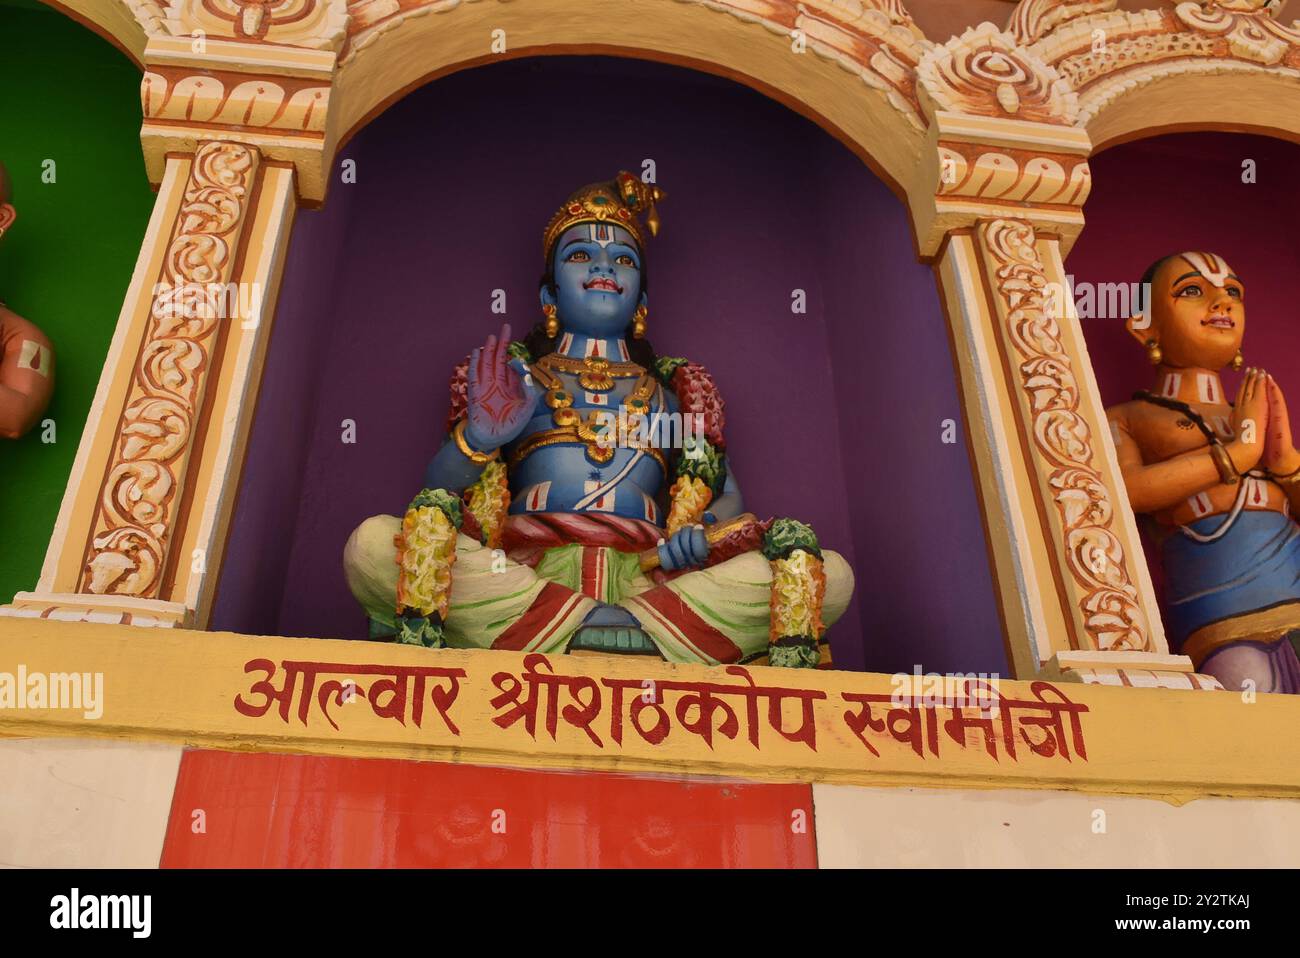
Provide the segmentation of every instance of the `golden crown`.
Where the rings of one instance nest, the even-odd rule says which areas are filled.
[[[572,226],[587,223],[607,223],[621,226],[631,233],[644,254],[647,227],[651,237],[657,235],[660,223],[655,204],[666,196],[658,187],[645,183],[629,172],[621,171],[614,180],[586,185],[574,193],[550,220],[544,232],[543,241],[543,256],[548,263],[553,247],[561,235]],[[638,217],[644,215],[644,228]]]

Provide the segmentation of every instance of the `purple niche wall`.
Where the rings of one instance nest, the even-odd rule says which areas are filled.
[[[812,523],[825,546],[842,552],[858,575],[854,604],[829,633],[837,668],[1007,671],[969,459],[962,443],[941,442],[944,420],[961,421],[953,368],[932,272],[915,261],[904,207],[856,157],[810,122],[738,84],[676,67],[617,59],[565,57],[514,61],[444,77],[404,99],[359,133],[342,156],[355,161],[356,183],[333,182],[326,208],[299,216],[212,627],[243,632],[361,638],[366,630],[341,574],[341,549],[351,530],[369,514],[400,513],[420,485],[425,465],[442,440],[451,368],[502,322],[490,309],[494,290],[505,290],[508,319],[518,336],[537,320],[542,227],[572,189],[652,159],[666,196],[661,233],[648,250],[649,337],[660,354],[689,356],[708,365],[728,403],[728,453],[750,509],[762,515],[790,515]],[[805,291],[806,313],[791,310],[796,289]],[[345,420],[355,424],[355,443],[342,442]]]

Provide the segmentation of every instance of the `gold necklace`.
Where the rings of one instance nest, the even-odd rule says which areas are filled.
[[[604,434],[611,425],[606,418],[604,429],[598,430],[602,410],[593,410],[584,417],[578,410],[572,408],[574,399],[560,378],[551,370],[549,360],[564,358],[551,355],[532,365],[534,375],[545,389],[544,400],[552,410],[552,420],[556,428],[541,442],[525,442],[516,453],[513,461],[517,462],[539,445],[551,442],[573,441],[585,443],[588,458],[599,464],[607,463],[613,456],[617,445],[604,438]],[[634,364],[616,364],[633,367],[640,376],[623,402],[623,406],[630,415],[645,415],[650,410],[649,401],[657,387],[656,379],[641,367]],[[610,365],[607,360],[592,357],[585,361],[603,372],[598,364]],[[586,365],[570,359],[574,366],[565,371],[577,372]],[[580,373],[578,382],[586,388],[590,388]],[[610,377],[623,374],[621,368],[618,373],[608,373]],[[611,377],[607,389],[614,384]]]
[[[545,368],[548,372],[555,370],[578,375],[580,384],[589,391],[606,391],[613,388],[615,379],[638,377],[646,370],[634,362],[613,362],[601,357],[587,357],[581,360],[552,353],[540,360],[536,365]]]
[[[565,372],[579,374],[579,384],[588,391],[603,392],[613,388],[616,378],[629,378],[634,375],[639,377],[624,403],[631,413],[643,413],[648,411],[648,401],[656,387],[656,380],[642,367],[633,363],[612,363],[596,356],[580,361],[552,354],[535,363],[532,368],[534,375],[546,391],[543,400],[555,411],[573,406],[573,397],[553,370],[557,368]]]

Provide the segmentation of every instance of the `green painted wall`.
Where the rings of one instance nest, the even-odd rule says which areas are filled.
[[[17,223],[0,241],[0,301],[42,328],[55,344],[57,387],[47,416],[55,422],[55,443],[42,443],[40,426],[21,441],[0,440],[0,604],[9,601],[15,592],[34,587],[154,199],[144,172],[140,143],[139,71],[123,54],[100,37],[62,15],[23,0],[0,0],[0,156],[13,178]],[[42,183],[42,163],[55,161],[55,183]]]

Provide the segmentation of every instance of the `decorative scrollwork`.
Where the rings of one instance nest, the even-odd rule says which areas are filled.
[[[1018,45],[1024,46],[1039,40],[1048,33],[1073,20],[1093,13],[1110,11],[1116,8],[1118,0],[1020,0],[1008,23],[1007,30],[1015,39]]]
[[[1091,189],[1091,173],[1085,156],[1010,149],[940,139],[938,145],[940,168],[938,195],[974,198],[1012,203],[1030,203],[1040,206],[1082,207]]]
[[[214,37],[227,37],[235,40],[319,49],[338,50],[343,42],[347,26],[347,0],[171,0],[167,7],[165,24],[173,36],[190,36],[195,29]]]
[[[1022,0],[1009,27],[1031,53],[1057,69],[1079,97],[1079,124],[1086,124],[1128,93],[1147,84],[1179,77],[1275,70],[1279,76],[1295,79],[1300,68],[1300,25],[1285,26],[1274,18],[1281,4],[1275,0],[1218,0],[1212,3],[1193,0],[1172,0],[1162,9],[1127,11],[1115,9],[1113,4],[1060,17],[1059,10],[1080,5],[1059,0]],[[1033,22],[1047,23],[1052,15],[1059,15],[1044,31],[1034,29]]]
[[[989,23],[984,23],[928,51],[918,64],[917,73],[922,89],[935,109],[986,116],[997,116],[1072,126],[1076,119],[1078,111],[1075,95],[1053,67],[1018,47],[1013,37]]]
[[[173,66],[152,66],[144,75],[141,87],[142,108],[146,122],[164,123],[170,126],[219,126],[242,127],[262,132],[272,131],[297,136],[322,137],[329,104],[330,88],[313,79],[260,76]]]
[[[1080,410],[1079,387],[1055,317],[1045,306],[1047,281],[1031,224],[1023,221],[1001,219],[981,222],[978,235],[988,260],[990,279],[1005,308],[1006,329],[1021,387],[1028,396],[1031,435],[1062,526],[1065,549],[1065,565],[1080,591],[1079,606],[1092,647],[1104,650],[1151,650],[1150,631],[1129,572],[1123,546],[1112,530],[1113,508],[1108,490],[1096,468],[1091,432]]]
[[[1278,6],[1268,0],[1225,0],[1209,7],[1195,2],[1180,2],[1175,8],[1175,15],[1182,23],[1196,31],[1213,36],[1220,35],[1227,40],[1230,52],[1235,56],[1269,66],[1283,62],[1289,52],[1300,43],[1300,31],[1280,25],[1272,17]]]
[[[228,278],[258,163],[256,150],[235,142],[204,143],[195,155],[154,294],[151,313],[120,422],[115,449],[109,463],[83,571],[80,592],[148,597],[156,594],[174,520],[175,497],[183,485],[190,444],[201,408],[213,343],[223,314],[215,297]]]

